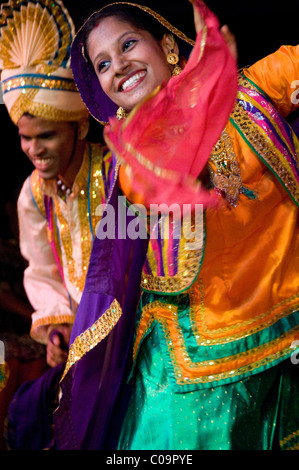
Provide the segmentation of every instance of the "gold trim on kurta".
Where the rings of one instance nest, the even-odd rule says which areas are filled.
[[[294,312],[299,311],[299,293],[271,307],[268,311],[258,314],[254,317],[247,320],[242,320],[224,328],[209,328],[207,324],[207,315],[205,303],[204,286],[201,279],[197,279],[188,293],[190,298],[190,317],[193,333],[199,345],[207,346],[210,345],[224,344],[250,336],[272,325],[281,319],[285,318]]]
[[[71,283],[82,293],[88,268],[92,244],[91,233],[91,229],[89,223],[89,218],[92,218],[94,232],[97,223],[101,220],[101,215],[96,216],[97,207],[103,202],[103,181],[101,177],[101,170],[97,173],[96,169],[102,163],[102,153],[99,146],[93,146],[90,163],[92,176],[91,185],[90,189],[86,184],[90,169],[88,164],[83,164],[76,180],[79,181],[77,198],[78,204],[78,215],[81,237],[81,266],[79,266],[74,257],[74,249],[72,237],[72,229],[69,225],[63,214],[62,207],[66,205],[55,198],[55,211],[59,225],[61,243],[66,259],[66,266],[63,262],[64,272],[68,272],[68,276]],[[87,145],[84,157],[85,162],[89,159],[88,153],[90,148]],[[88,204],[90,202],[90,214]],[[85,193],[89,189],[89,194]]]
[[[160,233],[162,238],[161,242],[163,246],[160,260],[153,246],[153,242],[150,238],[147,255],[147,259],[152,272],[148,275],[144,270],[142,273],[141,286],[143,290],[161,293],[178,293],[183,291],[190,287],[198,272],[202,261],[204,249],[204,221],[202,216],[199,221],[191,217],[191,230],[189,223],[189,218],[182,221],[171,221],[169,217],[162,216],[159,221]],[[169,274],[170,268],[167,253],[169,250],[169,245],[175,241],[170,237],[171,232],[168,224],[176,224],[180,223],[180,229],[181,235],[178,241],[177,265],[178,265],[176,274],[172,275]],[[158,264],[162,262],[165,276],[158,276],[158,270],[162,268]],[[189,229],[190,239],[186,239],[183,235],[187,233]],[[196,229],[196,235],[192,240],[190,235],[194,234]]]
[[[233,146],[232,140],[226,129],[222,133],[217,143],[214,147],[208,162],[208,166],[212,184],[216,192],[221,195],[225,195],[226,200],[231,206],[235,207],[239,200],[240,194],[248,192],[244,186],[241,177],[236,155]],[[257,193],[250,192],[252,197],[257,197]]]
[[[272,141],[266,131],[256,124],[251,118],[240,102],[237,100],[231,117],[250,144],[254,150],[274,172],[284,185],[295,201],[299,206],[299,186],[290,165],[284,155],[280,153],[279,149]],[[288,145],[275,122],[269,113],[270,105],[268,111],[266,106],[261,107],[257,101],[250,95],[251,102],[270,120],[288,150]],[[250,90],[258,92],[257,88],[244,77],[240,76],[239,80],[239,84]],[[299,166],[298,157],[295,152],[299,152],[299,146],[298,139],[294,138],[296,148],[293,157],[297,159],[296,165]],[[238,98],[242,100],[243,94],[239,89],[238,94]]]

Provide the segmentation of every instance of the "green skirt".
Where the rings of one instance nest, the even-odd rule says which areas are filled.
[[[159,328],[153,328],[150,334],[144,339],[134,370],[134,383],[133,392],[122,428],[118,446],[118,450],[258,450],[299,449],[299,365],[293,365],[289,359],[274,367],[240,381],[185,393],[173,392],[159,338]]]

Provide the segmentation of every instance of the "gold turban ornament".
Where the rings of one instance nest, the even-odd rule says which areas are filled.
[[[87,110],[76,87],[70,66],[70,50],[75,31],[73,22],[68,12],[60,0],[11,0],[1,6],[0,21],[0,56],[1,84],[4,103],[12,120],[16,124],[22,115],[27,112],[35,116],[54,121],[77,121],[88,114]]]

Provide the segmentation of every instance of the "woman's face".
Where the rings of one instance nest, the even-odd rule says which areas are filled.
[[[168,52],[166,36],[158,43],[148,31],[138,29],[129,23],[121,21],[114,17],[110,17],[102,20],[92,31],[89,36],[87,46],[88,53],[103,90],[113,102],[129,111],[158,86],[171,77],[171,66],[167,63],[166,58]]]

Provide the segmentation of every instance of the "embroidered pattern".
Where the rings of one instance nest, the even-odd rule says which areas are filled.
[[[244,187],[242,181],[239,168],[231,139],[227,131],[224,130],[213,150],[210,158],[208,164],[211,180],[216,192],[221,195],[224,195],[229,204],[235,207],[237,204],[242,193],[251,198],[254,198],[258,195]]]
[[[299,430],[296,430],[298,431],[292,433],[288,436],[280,441],[280,446],[282,450],[297,450],[299,449],[299,445],[298,441],[299,437]]]
[[[232,341],[239,340],[254,334],[272,325],[281,319],[287,317],[293,313],[299,311],[299,293],[275,305],[267,311],[259,314],[249,320],[244,320],[234,325],[223,328],[212,329],[208,328],[206,320],[204,289],[203,283],[201,279],[197,280],[188,292],[190,299],[190,317],[194,336],[198,344],[205,346],[209,345],[226,344]]]
[[[299,205],[299,166],[297,153],[299,149],[298,142],[287,123],[283,119],[275,109],[268,98],[264,95],[248,80],[244,77],[240,75],[239,86],[240,84],[235,108],[230,119],[233,124],[254,151],[265,163],[273,172],[283,185],[296,204]]]
[[[197,350],[203,360],[196,360],[196,355],[192,359],[187,348],[183,332],[179,322],[178,310],[176,306],[159,301],[155,301],[146,305],[143,309],[137,330],[133,353],[134,360],[136,359],[139,348],[145,336],[152,326],[155,321],[162,325],[177,385],[203,384],[225,380],[248,373],[262,367],[266,367],[278,360],[291,354],[293,350],[290,345],[298,334],[299,326],[295,327],[289,331],[281,334],[280,336],[249,350],[240,351],[236,353],[216,358],[211,357],[212,345],[207,341],[204,347]],[[189,339],[192,330],[190,325],[188,336]]]
[[[38,173],[34,171],[31,178],[31,188],[34,200],[38,208],[48,220],[48,239],[52,246],[58,266],[63,266],[62,277],[65,281],[70,294],[76,299],[74,291],[82,293],[89,263],[92,241],[95,234],[96,228],[101,216],[97,208],[106,201],[107,191],[106,187],[110,177],[111,165],[111,153],[103,154],[99,146],[95,144],[87,148],[84,158],[84,162],[74,184],[73,190],[77,192],[77,199],[75,208],[77,216],[70,219],[69,213],[70,209],[67,203],[61,200],[56,196],[47,198],[47,209],[45,213],[44,197]],[[76,222],[78,228],[74,231],[75,225]],[[80,253],[78,257],[78,246]]]
[[[2,90],[3,94],[15,89],[21,88],[23,89],[28,88],[49,89],[69,91],[73,92],[77,92],[77,88],[73,80],[59,77],[45,75],[23,74],[25,75],[15,76],[2,81]]]
[[[151,292],[166,293],[179,293],[189,288],[192,283],[196,278],[202,263],[204,252],[204,221],[203,216],[194,219],[194,217],[184,217],[183,222],[171,220],[169,216],[162,216],[151,231],[151,236],[148,249],[147,256],[142,275],[141,286],[143,290]]]
[[[79,335],[71,345],[69,351],[68,358],[62,379],[73,365],[77,362],[89,351],[102,341],[110,332],[119,320],[122,314],[122,310],[119,303],[114,299],[109,309],[89,328]]]

